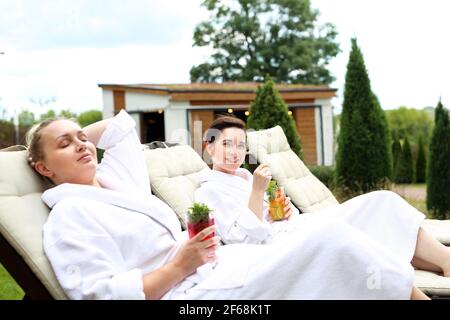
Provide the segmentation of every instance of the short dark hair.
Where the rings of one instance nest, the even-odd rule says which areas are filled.
[[[236,128],[241,129],[245,131],[246,127],[245,122],[238,118],[233,116],[225,115],[223,116],[219,116],[216,120],[215,119],[207,130],[204,136],[204,141],[208,143],[212,143],[216,140],[218,131],[221,132],[227,128]]]

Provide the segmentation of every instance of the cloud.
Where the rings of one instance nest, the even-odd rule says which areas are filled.
[[[192,65],[200,63],[209,52],[199,48],[191,48],[190,37],[173,44],[146,46],[126,46],[119,48],[73,48],[54,49],[38,52],[15,52],[5,56],[0,62],[0,106],[8,109],[11,115],[14,109],[27,109],[39,114],[50,108],[57,110],[68,109],[78,112],[93,108],[102,109],[102,93],[98,83],[189,83],[189,71]],[[31,100],[48,99],[56,97],[56,102],[41,107],[37,104],[31,102]],[[8,72],[2,72],[2,61],[8,65]],[[31,71],[26,74],[21,73],[27,70]]]
[[[343,99],[343,90],[346,70],[350,49],[350,38],[357,37],[358,43],[362,50],[371,81],[372,90],[377,94],[384,109],[390,109],[405,105],[409,107],[420,108],[436,105],[441,94],[444,102],[450,100],[450,79],[446,76],[450,67],[450,61],[447,56],[450,51],[450,43],[446,40],[447,32],[450,28],[450,22],[447,17],[450,7],[450,2],[445,0],[431,0],[427,1],[413,0],[385,0],[371,1],[349,0],[342,1],[328,0],[312,0],[312,6],[321,12],[321,20],[335,23],[338,33],[338,40],[341,44],[342,53],[337,56],[330,64],[330,69],[337,78],[333,86],[339,89],[335,104],[340,111]]]
[[[15,110],[28,109],[38,114],[49,108],[59,110],[68,108],[77,112],[92,108],[102,109],[102,95],[97,83],[174,83],[189,82],[189,71],[191,66],[202,62],[208,54],[208,49],[192,48],[192,35],[194,27],[207,16],[206,10],[200,8],[200,0],[132,1],[86,1],[82,0],[64,1],[35,1],[8,1],[0,1],[0,19],[5,27],[0,29],[0,51],[6,51],[5,55],[0,56],[0,110],[6,108],[9,114],[13,114]],[[43,107],[33,104],[30,100],[48,99],[56,97],[56,102]]]
[[[192,22],[186,13],[199,10],[199,1],[193,0],[178,1],[174,0],[135,0],[131,1],[119,0],[25,0],[7,0],[0,2],[0,20],[2,24],[0,31],[0,43],[10,45],[18,49],[34,50],[54,48],[88,48],[117,47],[125,45],[143,45],[154,44],[158,45],[177,42],[185,32],[192,32]]]

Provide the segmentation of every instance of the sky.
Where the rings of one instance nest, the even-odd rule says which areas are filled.
[[[0,111],[5,110],[8,117],[22,110],[30,110],[37,114],[44,112],[51,108],[57,110],[68,109],[78,113],[86,110],[102,108],[102,94],[98,83],[189,83],[189,68],[206,60],[212,51],[208,48],[192,48],[192,32],[198,23],[208,19],[209,13],[200,5],[202,0],[95,0],[0,0],[0,53],[0,88]],[[341,110],[344,83],[351,38],[356,37],[364,55],[373,90],[378,96],[383,108],[387,110],[405,106],[420,109],[427,106],[435,106],[441,96],[444,106],[450,104],[450,44],[448,40],[450,1],[446,0],[311,0],[312,7],[320,12],[319,23],[331,22],[335,25],[339,34],[336,40],[340,43],[341,53],[331,61],[329,68],[337,80],[330,86],[339,90],[333,102],[336,113]]]

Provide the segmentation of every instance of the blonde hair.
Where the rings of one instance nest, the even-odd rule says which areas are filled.
[[[41,141],[42,134],[42,130],[52,123],[59,120],[66,120],[76,122],[74,119],[70,119],[62,117],[57,117],[53,118],[50,118],[43,121],[32,126],[29,130],[26,135],[27,159],[31,166],[34,168],[36,162],[44,159],[45,157]]]

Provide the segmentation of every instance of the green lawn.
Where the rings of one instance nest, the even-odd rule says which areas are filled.
[[[0,264],[0,300],[20,300],[23,298],[24,294],[23,290],[20,288],[4,267]]]
[[[396,192],[400,195],[409,203],[427,216],[427,218],[432,218],[431,214],[428,211],[426,205],[426,184],[403,184],[395,185],[393,184],[391,188],[392,191]]]
[[[405,198],[406,201],[417,209],[421,212],[426,215],[427,218],[431,219],[433,218],[429,212],[428,211],[426,206],[426,202],[422,200],[418,200],[414,199]]]

